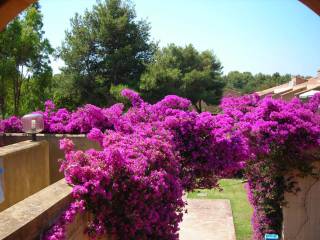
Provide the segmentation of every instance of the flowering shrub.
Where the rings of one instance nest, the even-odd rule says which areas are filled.
[[[307,108],[309,108],[312,112],[316,112],[320,113],[320,93],[317,93],[305,104]]]
[[[22,124],[21,119],[15,116],[13,116],[9,118],[4,120],[0,121],[0,133],[3,132],[21,132],[22,130]]]
[[[104,136],[103,143],[104,151],[91,150],[85,151],[73,151],[73,143],[68,140],[61,141],[61,147],[66,151],[66,158],[61,167],[65,172],[67,182],[73,186],[73,197],[78,202],[84,202],[85,209],[93,214],[93,220],[88,226],[88,234],[92,237],[106,233],[115,234],[121,239],[177,239],[178,224],[181,220],[183,207],[181,182],[178,177],[178,157],[169,143],[170,134],[164,130],[160,131],[148,127],[144,130],[147,135],[142,136],[136,133],[132,134],[127,134],[112,132]],[[61,222],[56,228],[57,234],[50,237],[61,235]]]
[[[93,128],[98,128],[102,130],[112,129],[114,121],[122,114],[123,108],[123,104],[116,104],[108,108],[100,108],[96,106],[89,104],[79,108],[75,112],[70,112],[66,109],[59,109],[55,112],[55,105],[50,101],[45,102],[45,112],[42,113],[44,117],[45,127],[44,131],[50,133],[87,133]]]
[[[227,97],[223,98],[221,102],[220,107],[223,111],[225,113],[229,115],[238,120],[246,113],[250,112],[257,107],[258,103],[259,105],[260,97],[256,94],[250,94],[252,95],[247,95],[240,97]]]
[[[166,125],[173,133],[174,137],[174,143],[182,156],[181,165],[181,176],[186,190],[190,191],[196,188],[211,188],[216,186],[217,179],[224,177],[230,176],[241,168],[244,161],[248,156],[247,148],[241,136],[241,132],[233,128],[233,120],[229,117],[225,115],[214,116],[209,113],[204,113],[198,114],[194,112],[180,112],[168,117],[164,120]]]
[[[111,129],[113,128],[113,124],[122,113],[123,109],[123,104],[116,104],[108,108],[100,108],[96,106],[89,104],[79,108],[75,111],[71,112],[64,108],[58,109],[56,110],[54,103],[50,100],[45,102],[45,111],[36,111],[44,116],[44,133],[87,133],[93,128],[98,128],[102,130]],[[14,116],[0,122],[0,132],[8,133],[17,132],[22,132],[22,128],[21,119]]]
[[[88,135],[90,139],[99,142],[104,149],[100,151],[92,150],[82,151],[74,151],[72,142],[66,139],[61,142],[61,148],[65,150],[66,156],[61,167],[65,174],[67,182],[73,186],[73,196],[76,202],[81,203],[84,209],[92,213],[93,219],[88,225],[88,233],[92,238],[106,233],[114,234],[120,239],[178,239],[178,224],[182,219],[184,203],[182,199],[183,190],[192,190],[197,187],[217,187],[217,179],[241,168],[241,162],[248,156],[238,130],[232,130],[233,119],[226,115],[216,117],[208,113],[199,114],[190,110],[190,101],[176,96],[167,96],[161,101],[153,105],[144,102],[139,95],[130,90],[124,90],[123,95],[129,98],[132,104],[131,108],[114,122],[114,129],[110,129],[104,132],[97,128],[93,128]],[[71,215],[65,213],[60,221],[48,232],[47,239],[62,239],[65,226],[69,221],[63,218]],[[83,208],[66,210],[73,213]]]
[[[21,119],[15,116],[13,116],[9,118],[1,121],[0,119],[0,133],[6,132],[8,133],[21,132],[22,130],[22,124]]]
[[[66,225],[73,222],[74,219],[77,214],[85,211],[84,202],[83,200],[81,201],[74,200],[74,202],[70,204],[70,205],[66,211],[60,216],[57,223],[47,232],[45,234],[41,239],[50,240],[65,239],[66,237],[66,233],[65,235],[66,229]]]
[[[292,176],[284,178],[292,170],[300,170],[301,175],[313,174],[312,163],[319,157],[320,139],[320,116],[319,112],[320,94],[315,95],[310,101],[304,103],[297,99],[287,102],[268,97],[261,99],[256,95],[223,99],[221,106],[222,113],[215,116],[206,112],[200,114],[191,110],[190,100],[171,95],[152,105],[144,102],[136,92],[126,89],[121,92],[131,103],[132,107],[124,113],[122,104],[116,104],[109,108],[101,108],[88,104],[71,113],[66,109],[56,109],[51,101],[46,101],[44,114],[45,132],[54,133],[88,133],[88,139],[99,142],[103,150],[75,151],[72,141],[66,139],[61,141],[61,147],[65,152],[65,158],[61,166],[67,181],[73,188],[74,201],[61,217],[56,225],[46,234],[45,239],[55,240],[64,238],[65,225],[70,223],[78,212],[87,211],[93,215],[92,220],[88,225],[87,233],[93,238],[106,233],[115,235],[120,239],[178,239],[178,224],[182,219],[184,204],[182,197],[183,190],[191,191],[197,188],[215,188],[219,178],[228,176],[242,168],[248,181],[247,188],[249,199],[254,208],[254,212],[252,221],[255,240],[263,239],[263,235],[269,232],[281,233],[282,217],[281,208],[284,204],[284,192],[298,192]],[[21,131],[21,120],[15,116],[0,122],[0,132],[14,132]]]
[[[317,152],[320,146],[320,116],[318,112],[319,106],[319,95],[317,95],[307,103],[303,103],[297,99],[287,102],[270,98],[259,99],[255,96],[247,96],[233,101],[229,99],[222,104],[222,110],[237,120],[235,127],[240,129],[243,133],[243,137],[247,139],[250,155],[246,163],[246,173],[245,175],[248,180],[248,189],[249,199],[254,208],[254,212],[252,222],[254,230],[254,239],[263,239],[264,234],[270,232],[281,233],[282,219],[282,213],[281,206],[284,205],[284,192],[298,191],[292,177],[285,179],[284,175],[290,173],[290,170],[300,170],[300,173],[307,174],[312,174],[312,162],[317,160]]]
[[[173,136],[172,145],[180,154],[181,158],[180,163],[181,167],[180,177],[182,181],[184,189],[189,190],[196,188],[211,188],[216,186],[218,178],[227,176],[236,171],[240,168],[242,163],[247,157],[248,152],[238,130],[233,130],[233,119],[226,115],[214,116],[209,113],[204,113],[198,114],[197,112],[188,110],[191,106],[190,101],[176,96],[169,95],[159,102],[153,105],[148,104],[140,100],[134,100],[134,102],[139,102],[139,107],[132,107],[126,114],[121,116],[115,126],[115,130],[130,134],[138,131],[144,133],[140,128],[144,128],[146,124],[156,124],[159,129],[163,128],[169,130]]]

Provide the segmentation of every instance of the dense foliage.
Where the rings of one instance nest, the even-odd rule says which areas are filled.
[[[91,212],[94,217],[93,222],[89,224],[88,233],[92,236],[104,233],[115,234],[122,239],[138,238],[143,239],[177,239],[178,224],[181,220],[184,204],[181,199],[183,190],[191,191],[196,188],[210,188],[217,187],[217,180],[243,168],[248,182],[249,199],[254,208],[253,225],[255,232],[254,239],[261,239],[266,232],[281,233],[282,217],[281,208],[284,204],[284,192],[294,192],[299,191],[293,180],[296,175],[288,174],[317,175],[311,164],[319,158],[320,136],[320,94],[316,95],[305,104],[296,98],[289,102],[268,97],[261,99],[256,95],[249,95],[242,97],[224,98],[221,104],[222,113],[214,115],[207,112],[199,113],[191,110],[191,101],[171,94],[155,104],[145,103],[137,93],[130,90],[123,90],[121,94],[131,102],[132,106],[125,112],[122,104],[117,104],[107,108],[100,108],[93,105],[86,105],[73,112],[63,109],[56,110],[52,102],[48,100],[44,113],[46,132],[61,133],[89,133],[87,137],[100,143],[103,150],[74,151],[72,142],[64,140],[61,144],[67,155],[62,165],[67,180],[74,188],[74,202],[48,236],[62,234],[66,223],[70,222],[77,212],[85,210]],[[15,116],[0,122],[0,130],[6,132],[21,131],[21,120]],[[121,232],[118,231],[116,226],[121,226]]]
[[[102,108],[89,104],[83,106],[78,108],[74,111],[69,111],[64,108],[57,109],[52,101],[50,100],[45,102],[45,111],[37,111],[37,113],[41,113],[43,115],[44,123],[44,133],[87,133],[94,128],[98,128],[103,131],[107,129],[113,128],[113,124],[116,119],[122,114],[123,108],[123,104],[116,104],[109,108]],[[22,127],[21,118],[15,116],[10,117],[10,118],[0,121],[0,133],[11,133],[22,132]]]
[[[114,234],[121,239],[178,239],[178,224],[182,219],[184,203],[182,199],[182,191],[202,187],[211,188],[217,186],[217,179],[239,169],[247,154],[237,131],[233,131],[230,117],[216,117],[207,113],[200,114],[189,110],[191,105],[190,101],[176,96],[168,96],[159,102],[152,105],[143,101],[138,94],[130,90],[124,90],[123,95],[130,99],[132,106],[127,112],[123,114],[113,123],[113,127],[104,133],[99,128],[93,128],[87,136],[91,139],[97,141],[101,144],[103,150],[74,151],[72,142],[68,140],[62,140],[61,147],[66,151],[66,158],[62,164],[68,183],[72,185],[75,202],[62,218],[60,222],[48,233],[47,239],[60,239],[66,224],[75,212],[85,210],[93,214],[93,220],[88,226],[88,235],[95,236],[105,233]]]
[[[62,70],[62,81],[66,78],[67,83],[55,89],[56,100],[62,105],[78,104],[90,103],[102,106],[109,104],[112,99],[110,92],[111,87],[123,84],[136,89],[139,85],[140,77],[145,68],[145,65],[149,62],[154,52],[155,46],[150,40],[150,26],[146,21],[137,19],[133,5],[129,1],[117,0],[107,0],[98,2],[94,5],[92,10],[87,10],[82,16],[77,14],[71,20],[71,30],[66,32],[66,37],[60,50],[59,55],[66,65]],[[64,88],[68,86],[68,91]]]
[[[0,113],[3,119],[10,114],[18,114],[27,112],[35,108],[49,96],[49,91],[51,83],[52,71],[49,57],[53,51],[48,41],[44,36],[42,17],[38,2],[29,7],[26,11],[9,23],[5,29],[0,32]]]
[[[214,54],[210,51],[198,52],[191,44],[185,47],[179,47],[171,43],[169,46],[157,51],[155,54],[154,59],[148,66],[141,78],[140,89],[145,99],[151,102],[158,101],[168,94],[173,94],[188,98],[200,113],[202,110],[201,102],[213,105],[218,105],[222,96],[224,84],[221,78],[222,71],[222,67],[220,62]]]
[[[62,46],[55,51],[55,57],[60,59],[65,63],[60,72],[52,76],[52,70],[50,66],[50,57],[53,52],[49,42],[44,36],[42,16],[40,10],[40,5],[36,3],[7,25],[6,29],[0,33],[0,115],[1,119],[13,114],[20,115],[39,109],[45,100],[49,98],[54,100],[57,106],[73,110],[80,105],[89,103],[98,106],[110,106],[116,102],[127,103],[120,93],[124,88],[130,88],[140,92],[147,101],[154,103],[158,101],[168,94],[173,94],[190,99],[194,107],[200,112],[207,108],[213,112],[217,109],[206,105],[218,105],[223,93],[234,93],[238,95],[253,92],[281,84],[290,80],[290,75],[281,75],[277,73],[269,75],[259,73],[254,75],[249,72],[242,73],[233,71],[222,77],[222,65],[218,59],[211,50],[199,51],[190,44],[185,46],[177,46],[173,43],[161,49],[151,40],[149,23],[137,17],[132,2],[127,0],[103,0],[96,3],[93,8],[85,11],[82,15],[76,14],[71,20],[71,28],[67,31]]]
[[[259,73],[257,74],[253,74],[250,72],[246,72],[232,71],[222,77],[226,84],[225,91],[227,92],[231,91],[235,91],[241,94],[249,94],[283,84],[288,82],[292,79],[290,74],[281,75],[278,73],[270,74],[272,75]]]
[[[296,192],[298,189],[294,181],[294,177],[299,176],[312,175],[316,174],[312,167],[312,163],[319,159],[320,137],[320,116],[319,112],[320,100],[320,94],[313,97],[308,103],[303,103],[297,99],[287,102],[270,98],[259,99],[257,95],[251,95],[240,98],[227,98],[223,100],[222,105],[224,112],[236,120],[235,127],[241,129],[243,133],[243,137],[247,140],[250,154],[250,158],[246,161],[245,174],[248,181],[248,189],[249,199],[254,208],[254,215],[252,220],[254,231],[254,239],[263,239],[264,234],[269,232],[281,235],[282,221],[282,212],[281,207],[285,204],[284,197],[284,192]]]
[[[58,222],[46,235],[47,239],[63,239],[66,225],[71,222],[77,213],[87,211],[92,214],[92,221],[88,225],[87,233],[92,237],[107,233],[116,235],[121,239],[178,239],[178,225],[181,220],[185,203],[181,200],[183,191],[191,191],[196,188],[217,188],[217,180],[243,168],[248,181],[247,188],[250,201],[254,208],[253,224],[254,230],[254,239],[262,239],[266,232],[281,233],[282,217],[281,207],[285,204],[284,192],[295,192],[299,190],[293,180],[296,176],[319,175],[312,166],[312,162],[319,159],[320,133],[320,118],[319,114],[320,94],[316,95],[306,104],[297,99],[287,102],[270,98],[261,99],[256,95],[233,98],[224,98],[221,104],[222,113],[215,116],[207,112],[202,113],[202,103],[218,104],[224,88],[244,94],[279,85],[290,80],[290,76],[276,73],[272,75],[232,72],[222,77],[222,65],[211,51],[198,52],[193,46],[179,47],[172,44],[156,51],[156,45],[150,41],[150,26],[146,21],[137,20],[133,6],[129,1],[107,0],[96,4],[91,11],[86,11],[83,16],[77,15],[71,20],[71,27],[59,52],[66,65],[62,72],[53,77],[49,58],[53,50],[44,35],[39,4],[35,4],[10,23],[0,34],[0,111],[2,119],[11,114],[17,115],[0,121],[0,133],[22,132],[20,114],[38,109],[47,97],[53,97],[59,104],[68,107],[56,109],[52,101],[46,101],[44,111],[36,111],[44,115],[45,133],[86,133],[90,139],[99,142],[103,150],[75,151],[70,140],[61,140],[61,146],[66,155],[61,167],[69,184],[73,186],[74,201],[61,217]],[[139,90],[145,98],[153,104],[143,101],[137,93],[123,88],[129,87]],[[109,105],[115,101],[120,101],[132,106],[127,110],[123,104]],[[192,103],[198,112],[192,110]],[[88,102],[93,103],[77,107]]]

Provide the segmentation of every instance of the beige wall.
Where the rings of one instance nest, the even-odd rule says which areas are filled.
[[[0,213],[0,240],[29,240],[40,239],[40,237],[56,220],[72,201],[71,194],[71,187],[69,187],[63,179],[51,185],[31,196]],[[67,235],[66,239],[71,240],[89,240],[88,236],[84,234],[88,218],[87,214],[77,216],[74,222],[67,226]],[[104,237],[100,239],[108,240],[115,239],[113,238]]]
[[[0,165],[3,169],[2,179],[3,181],[4,202],[0,203],[0,211],[1,211],[7,208],[42,189],[49,185],[49,147],[48,142],[44,141],[36,142],[28,141],[24,141],[19,143],[14,144],[3,147],[0,147]]]
[[[296,178],[297,183],[301,190],[296,194],[289,193],[285,193],[285,201],[287,202],[287,206],[283,208],[283,240],[320,240],[320,180],[312,177],[306,177],[304,178]]]
[[[293,98],[295,97],[295,93],[294,92],[290,92],[290,93],[285,94],[282,96],[281,97],[282,100],[289,101]]]
[[[38,134],[37,140],[44,140],[48,141],[49,145],[49,155],[50,177],[50,184],[51,184],[63,178],[63,174],[59,170],[60,165],[58,160],[64,158],[64,153],[60,150],[59,145],[59,140],[65,138],[69,138],[73,140],[76,149],[82,150],[86,150],[92,148],[97,149],[101,149],[98,143],[88,140],[84,134],[75,135],[71,134]],[[10,144],[26,140],[31,138],[25,134],[7,134],[0,137],[4,144]]]

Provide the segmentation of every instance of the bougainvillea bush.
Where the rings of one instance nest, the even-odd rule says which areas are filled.
[[[253,239],[260,240],[265,233],[281,233],[282,217],[281,207],[285,204],[284,192],[295,192],[299,190],[294,182],[295,172],[303,176],[316,174],[311,164],[319,159],[320,139],[320,117],[319,112],[320,94],[315,95],[310,101],[304,103],[297,99],[288,102],[268,97],[262,99],[256,94],[233,98],[224,98],[221,104],[221,114],[213,115],[207,112],[199,113],[193,111],[189,100],[175,96],[168,96],[153,105],[143,101],[138,94],[130,90],[123,90],[122,95],[130,100],[132,106],[125,112],[122,104],[116,104],[109,108],[101,108],[91,105],[86,105],[73,112],[63,109],[56,109],[51,101],[47,101],[43,113],[46,133],[88,133],[88,139],[99,142],[103,150],[75,151],[72,141],[65,139],[61,141],[61,147],[65,152],[65,158],[62,162],[61,169],[65,174],[66,180],[73,188],[73,202],[56,223],[46,234],[45,239],[64,239],[65,228],[79,212],[88,211],[92,216],[92,220],[88,224],[87,233],[93,238],[106,234],[115,235],[120,239],[178,239],[178,225],[182,218],[185,203],[182,199],[183,191],[191,191],[197,188],[211,188],[218,187],[217,181],[221,178],[229,176],[240,169],[244,171],[248,182],[247,187],[249,199],[254,208],[253,222],[254,234]],[[21,131],[20,118],[12,117],[0,122],[0,132],[14,132]]]
[[[7,119],[1,120],[0,121],[0,133],[9,132],[7,133],[14,132],[21,132],[22,130],[22,124],[21,119],[15,116],[13,116]]]
[[[130,90],[124,90],[122,94],[131,101],[132,107],[113,122],[113,126],[104,131],[100,128],[93,128],[88,135],[88,138],[101,144],[103,150],[74,151],[72,142],[66,139],[61,141],[61,148],[65,150],[66,156],[61,167],[65,174],[67,182],[73,187],[73,194],[74,202],[62,216],[60,220],[46,235],[46,239],[63,239],[64,235],[65,225],[71,221],[76,213],[86,210],[92,214],[93,218],[88,225],[87,233],[92,237],[96,237],[106,233],[110,235],[115,235],[120,239],[178,239],[178,225],[182,218],[183,209],[185,204],[182,198],[183,190],[190,190],[201,187],[217,187],[217,180],[239,169],[248,154],[237,129],[233,131],[233,119],[227,115],[215,116],[208,113],[199,114],[194,111],[190,110],[191,104],[188,100],[175,96],[167,96],[161,101],[152,105],[143,101],[138,94]]]
[[[245,175],[248,180],[248,189],[249,199],[254,208],[254,213],[252,221],[254,232],[253,239],[263,239],[264,234],[269,232],[281,234],[282,218],[282,212],[281,207],[285,204],[284,199],[284,192],[295,192],[299,190],[293,181],[294,175],[290,176],[289,173],[293,174],[293,170],[298,170],[300,175],[314,174],[312,167],[312,162],[319,159],[320,137],[320,118],[319,111],[320,95],[315,95],[308,103],[303,103],[297,99],[287,102],[277,99],[273,99],[269,97],[262,99],[255,95],[251,95],[236,99],[230,98],[224,100],[221,105],[223,111],[233,117],[237,122],[234,127],[241,129],[243,133],[243,137],[247,139],[249,148],[250,156],[246,162]]]

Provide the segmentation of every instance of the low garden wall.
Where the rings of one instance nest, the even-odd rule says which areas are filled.
[[[28,240],[41,239],[41,237],[44,233],[55,221],[71,202],[71,187],[69,187],[63,179],[47,187],[0,213],[0,240]],[[76,217],[75,221],[67,227],[66,235],[66,239],[71,240],[89,240],[88,236],[84,234],[86,223],[88,216],[84,214]],[[112,240],[106,237],[102,239],[108,240],[106,239]]]
[[[21,142],[1,147],[0,148],[0,164],[1,172],[0,177],[1,179],[0,184],[2,185],[0,190],[4,198],[0,202],[0,211],[5,209],[33,194],[49,185],[49,145],[47,141],[31,142],[33,141],[23,141]]]
[[[296,239],[311,240],[316,240],[320,239],[320,209],[319,205],[320,201],[320,179],[310,176],[305,177],[300,177],[295,179],[300,190],[297,194],[289,193],[285,193],[285,200],[287,204],[283,209],[283,240],[292,240]],[[317,164],[317,168],[320,169],[320,164]]]
[[[50,184],[51,184],[63,178],[64,177],[63,173],[59,172],[59,165],[58,160],[64,158],[64,153],[60,150],[59,145],[59,140],[63,138],[70,138],[74,143],[76,149],[86,150],[92,148],[97,149],[101,149],[98,143],[91,141],[86,138],[85,134],[37,134],[37,140],[39,141],[46,140],[49,144],[49,166]],[[0,141],[3,145],[7,145],[19,142],[24,141],[31,138],[27,134],[19,133],[7,133],[0,136]]]

